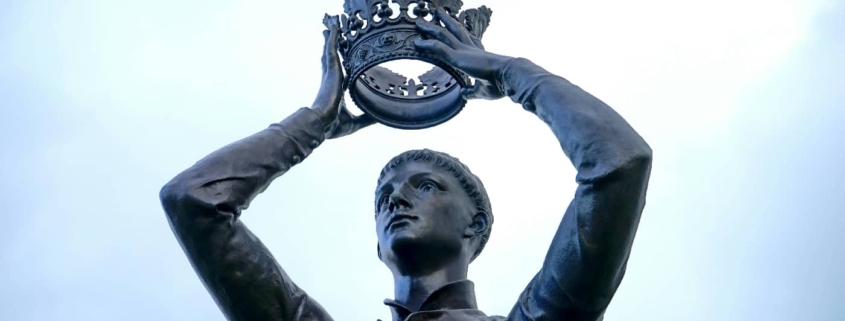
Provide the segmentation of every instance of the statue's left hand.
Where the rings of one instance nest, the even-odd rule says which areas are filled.
[[[327,29],[323,33],[325,40],[325,44],[321,61],[323,73],[321,87],[311,109],[317,113],[326,127],[325,139],[333,139],[349,135],[375,123],[375,120],[366,114],[355,116],[347,109],[343,97],[344,93],[343,82],[344,75],[338,51],[338,43],[340,39],[340,24],[337,16],[326,15],[323,22]]]
[[[514,58],[495,54],[485,51],[480,41],[469,33],[462,23],[451,16],[440,7],[434,13],[436,18],[443,22],[445,28],[430,22],[417,22],[417,28],[425,38],[414,41],[417,49],[445,62],[476,79],[474,86],[463,89],[463,96],[468,99],[498,99],[504,97],[505,93],[501,92],[498,76],[501,70]]]

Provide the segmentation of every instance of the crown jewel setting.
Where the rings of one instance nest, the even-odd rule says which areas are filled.
[[[470,85],[470,79],[466,74],[429,55],[416,51],[413,40],[423,37],[417,30],[416,22],[422,20],[438,24],[442,23],[431,13],[437,8],[442,8],[464,25],[471,34],[480,40],[489,24],[492,11],[485,6],[460,12],[464,2],[460,0],[346,0],[344,7],[345,14],[340,16],[343,38],[339,45],[346,76],[344,86],[348,88],[351,96],[356,105],[379,122],[392,127],[404,129],[421,129],[438,125],[457,115],[467,102],[461,95],[461,88]],[[435,65],[433,69],[419,76],[420,84],[379,65],[387,61],[406,59],[423,61]]]

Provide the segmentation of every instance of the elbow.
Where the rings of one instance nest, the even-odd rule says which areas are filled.
[[[224,214],[237,216],[243,202],[240,198],[235,197],[233,193],[229,192],[212,193],[213,195],[209,195],[203,188],[178,176],[162,187],[159,193],[160,202],[169,220],[173,223],[182,220],[193,220],[202,216]]]
[[[644,141],[641,144],[641,145],[633,155],[630,162],[630,166],[633,170],[643,172],[647,174],[650,172],[652,164],[653,156],[653,152],[650,146]]]
[[[159,198],[163,208],[169,220],[173,220],[178,214],[182,212],[187,199],[187,185],[177,178],[175,178],[163,186],[159,192]]]
[[[651,171],[653,157],[651,148],[643,142],[643,144],[631,145],[617,149],[625,152],[617,153],[613,159],[609,161],[599,162],[594,163],[593,166],[580,170],[576,179],[579,184],[603,184],[613,182],[619,182],[631,187],[638,186],[637,189],[644,189],[649,179]]]
[[[617,170],[618,174],[623,174],[620,176],[627,178],[633,185],[640,185],[644,189],[649,179],[652,166],[653,155],[651,149],[646,145],[642,149],[630,155],[625,163]]]
[[[623,154],[622,163],[619,169],[621,171],[628,175],[648,177],[651,170],[653,155],[653,151],[646,141],[637,135],[637,139],[630,142],[623,150],[627,150],[627,154]]]
[[[610,181],[615,181],[626,191],[630,193],[632,204],[637,204],[644,205],[645,197],[649,182],[652,168],[653,155],[651,150],[646,144],[642,150],[629,156],[626,161],[613,173],[609,175]]]

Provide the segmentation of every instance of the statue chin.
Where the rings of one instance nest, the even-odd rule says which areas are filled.
[[[427,237],[423,235],[415,234],[409,230],[390,235],[388,241],[389,250],[383,253],[385,262],[391,267],[395,267],[402,271],[406,272],[401,274],[423,274],[432,272],[459,259],[463,249],[460,241],[456,242],[441,240],[437,240],[433,237]]]

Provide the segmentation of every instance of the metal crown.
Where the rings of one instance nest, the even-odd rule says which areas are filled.
[[[450,119],[460,112],[467,101],[461,96],[460,88],[468,86],[470,81],[467,75],[442,61],[415,49],[414,40],[422,37],[415,25],[420,20],[441,24],[431,12],[436,8],[442,8],[465,26],[472,36],[481,39],[489,24],[492,11],[485,6],[461,12],[462,0],[346,0],[344,6],[345,14],[340,16],[343,38],[340,43],[340,49],[346,74],[345,85],[354,101],[362,110],[378,121],[392,127],[406,129],[419,129],[435,126]],[[436,65],[433,69],[419,76],[419,85],[413,80],[377,65],[390,61],[401,59],[419,60]]]

